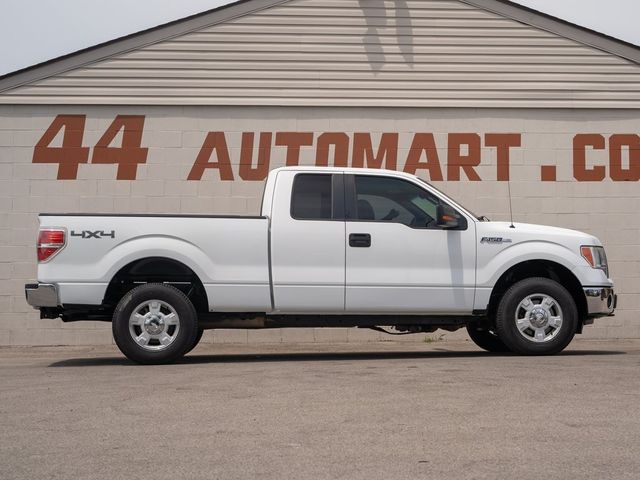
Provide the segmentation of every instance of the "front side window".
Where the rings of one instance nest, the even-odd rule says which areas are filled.
[[[432,229],[440,228],[437,224],[437,210],[439,205],[443,203],[439,198],[411,183],[401,179],[375,176],[355,176],[356,214],[358,220],[367,221],[400,223],[413,228]],[[461,215],[456,212],[457,216],[462,219]]]
[[[332,220],[332,176],[328,174],[300,174],[295,177],[293,185],[291,209],[291,215],[294,219],[301,220]]]

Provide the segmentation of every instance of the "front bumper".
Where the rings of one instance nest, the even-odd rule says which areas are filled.
[[[25,290],[26,300],[28,304],[37,309],[44,307],[59,307],[59,298],[57,286],[52,284],[45,284],[39,283],[37,284],[29,284],[25,285]]]
[[[613,315],[614,312],[617,306],[617,296],[612,287],[590,287],[584,289],[587,302],[588,317],[594,318]]]

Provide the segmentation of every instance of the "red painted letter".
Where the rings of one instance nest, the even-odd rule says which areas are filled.
[[[508,181],[510,178],[510,147],[521,147],[521,134],[485,134],[485,145],[491,147],[497,147],[497,181]]]
[[[62,180],[76,179],[77,177],[79,164],[88,163],[89,153],[89,147],[82,147],[86,116],[84,115],[58,115],[35,146],[33,158],[33,163],[59,163],[57,179]],[[48,147],[62,129],[64,129],[62,147]]]
[[[610,174],[612,181],[636,181],[640,180],[640,136],[633,134],[627,135],[612,135],[610,139],[610,166],[611,170]],[[622,151],[623,147],[628,147],[629,151],[629,166],[626,170],[622,166]]]
[[[134,116],[118,115],[96,145],[93,152],[92,163],[99,164],[118,164],[117,175],[117,180],[135,180],[137,175],[137,165],[146,163],[148,152],[148,148],[141,147],[145,118],[144,116]],[[110,146],[116,136],[123,129],[122,145],[118,148]]]
[[[353,157],[352,166],[356,168],[384,168],[391,170],[396,170],[397,166],[398,137],[397,133],[382,133],[377,153],[374,154],[372,143],[371,134],[367,133],[354,133]]]
[[[338,167],[348,167],[349,139],[348,134],[335,132],[336,133],[324,133],[319,136],[317,145],[316,158],[316,166],[329,166],[329,161],[330,149],[333,144],[334,147],[334,157],[333,166]]]
[[[253,168],[253,157],[254,133],[250,132],[243,132],[242,139],[239,174],[242,179],[248,181],[263,181],[267,176],[269,171],[272,139],[272,133],[261,133],[259,143],[257,166]]]
[[[466,134],[457,134],[449,134],[448,147],[447,181],[460,181],[461,177],[460,171],[464,171],[470,181],[482,181],[474,168],[480,165],[481,161],[481,139],[479,135],[470,133]],[[462,155],[461,149],[462,145],[468,145],[468,155]]]
[[[221,180],[226,181],[233,181],[234,179],[227,144],[224,132],[209,132],[207,136],[189,175],[187,180],[201,180],[205,170],[209,168],[215,168],[219,170]],[[217,162],[209,162],[209,161],[215,149],[217,157]]]
[[[586,167],[586,147],[591,146],[595,149],[602,150],[606,148],[605,138],[601,135],[597,134],[579,134],[574,137],[573,145],[574,163],[574,177],[579,181],[603,181],[606,175],[606,170],[604,166],[595,166],[589,169]]]
[[[288,166],[298,166],[300,158],[300,150],[302,146],[311,146],[313,143],[313,133],[305,132],[278,132],[276,135],[276,139],[275,144],[278,146],[283,146],[287,147],[286,164]]]
[[[443,181],[443,176],[437,151],[433,134],[421,133],[417,133],[414,137],[408,157],[404,168],[404,172],[416,175],[417,170],[421,169],[425,169],[429,171],[431,181]],[[427,161],[422,163],[421,160],[423,153],[425,153]]]

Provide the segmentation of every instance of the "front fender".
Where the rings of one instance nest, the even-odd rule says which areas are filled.
[[[478,257],[477,282],[478,288],[492,288],[503,274],[515,265],[528,261],[541,260],[549,261],[562,265],[574,274],[582,284],[589,284],[589,279],[587,275],[592,269],[582,257],[565,246],[551,242],[536,240],[509,245],[483,262],[481,256]],[[588,267],[587,270],[581,267]]]

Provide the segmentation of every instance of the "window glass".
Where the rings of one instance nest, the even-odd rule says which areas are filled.
[[[393,221],[397,223],[409,224],[414,217],[412,213],[399,203],[392,199],[387,197],[376,195],[360,194],[358,197],[358,218],[362,220],[370,220]]]
[[[300,174],[295,177],[293,186],[291,212],[292,217],[299,220],[332,220],[332,176],[327,174]]]
[[[437,224],[437,207],[441,202],[438,198],[414,184],[400,179],[372,176],[356,176],[355,180],[357,203],[357,220],[400,223],[415,228],[439,228]]]
[[[417,180],[424,184],[429,186],[430,188],[435,190],[445,196],[446,196],[443,192],[436,187],[430,183],[418,177],[417,176]],[[476,215],[476,214],[465,206],[462,205],[463,208],[475,218],[479,219],[480,221],[482,216],[480,216]],[[487,217],[482,217],[485,218]]]

